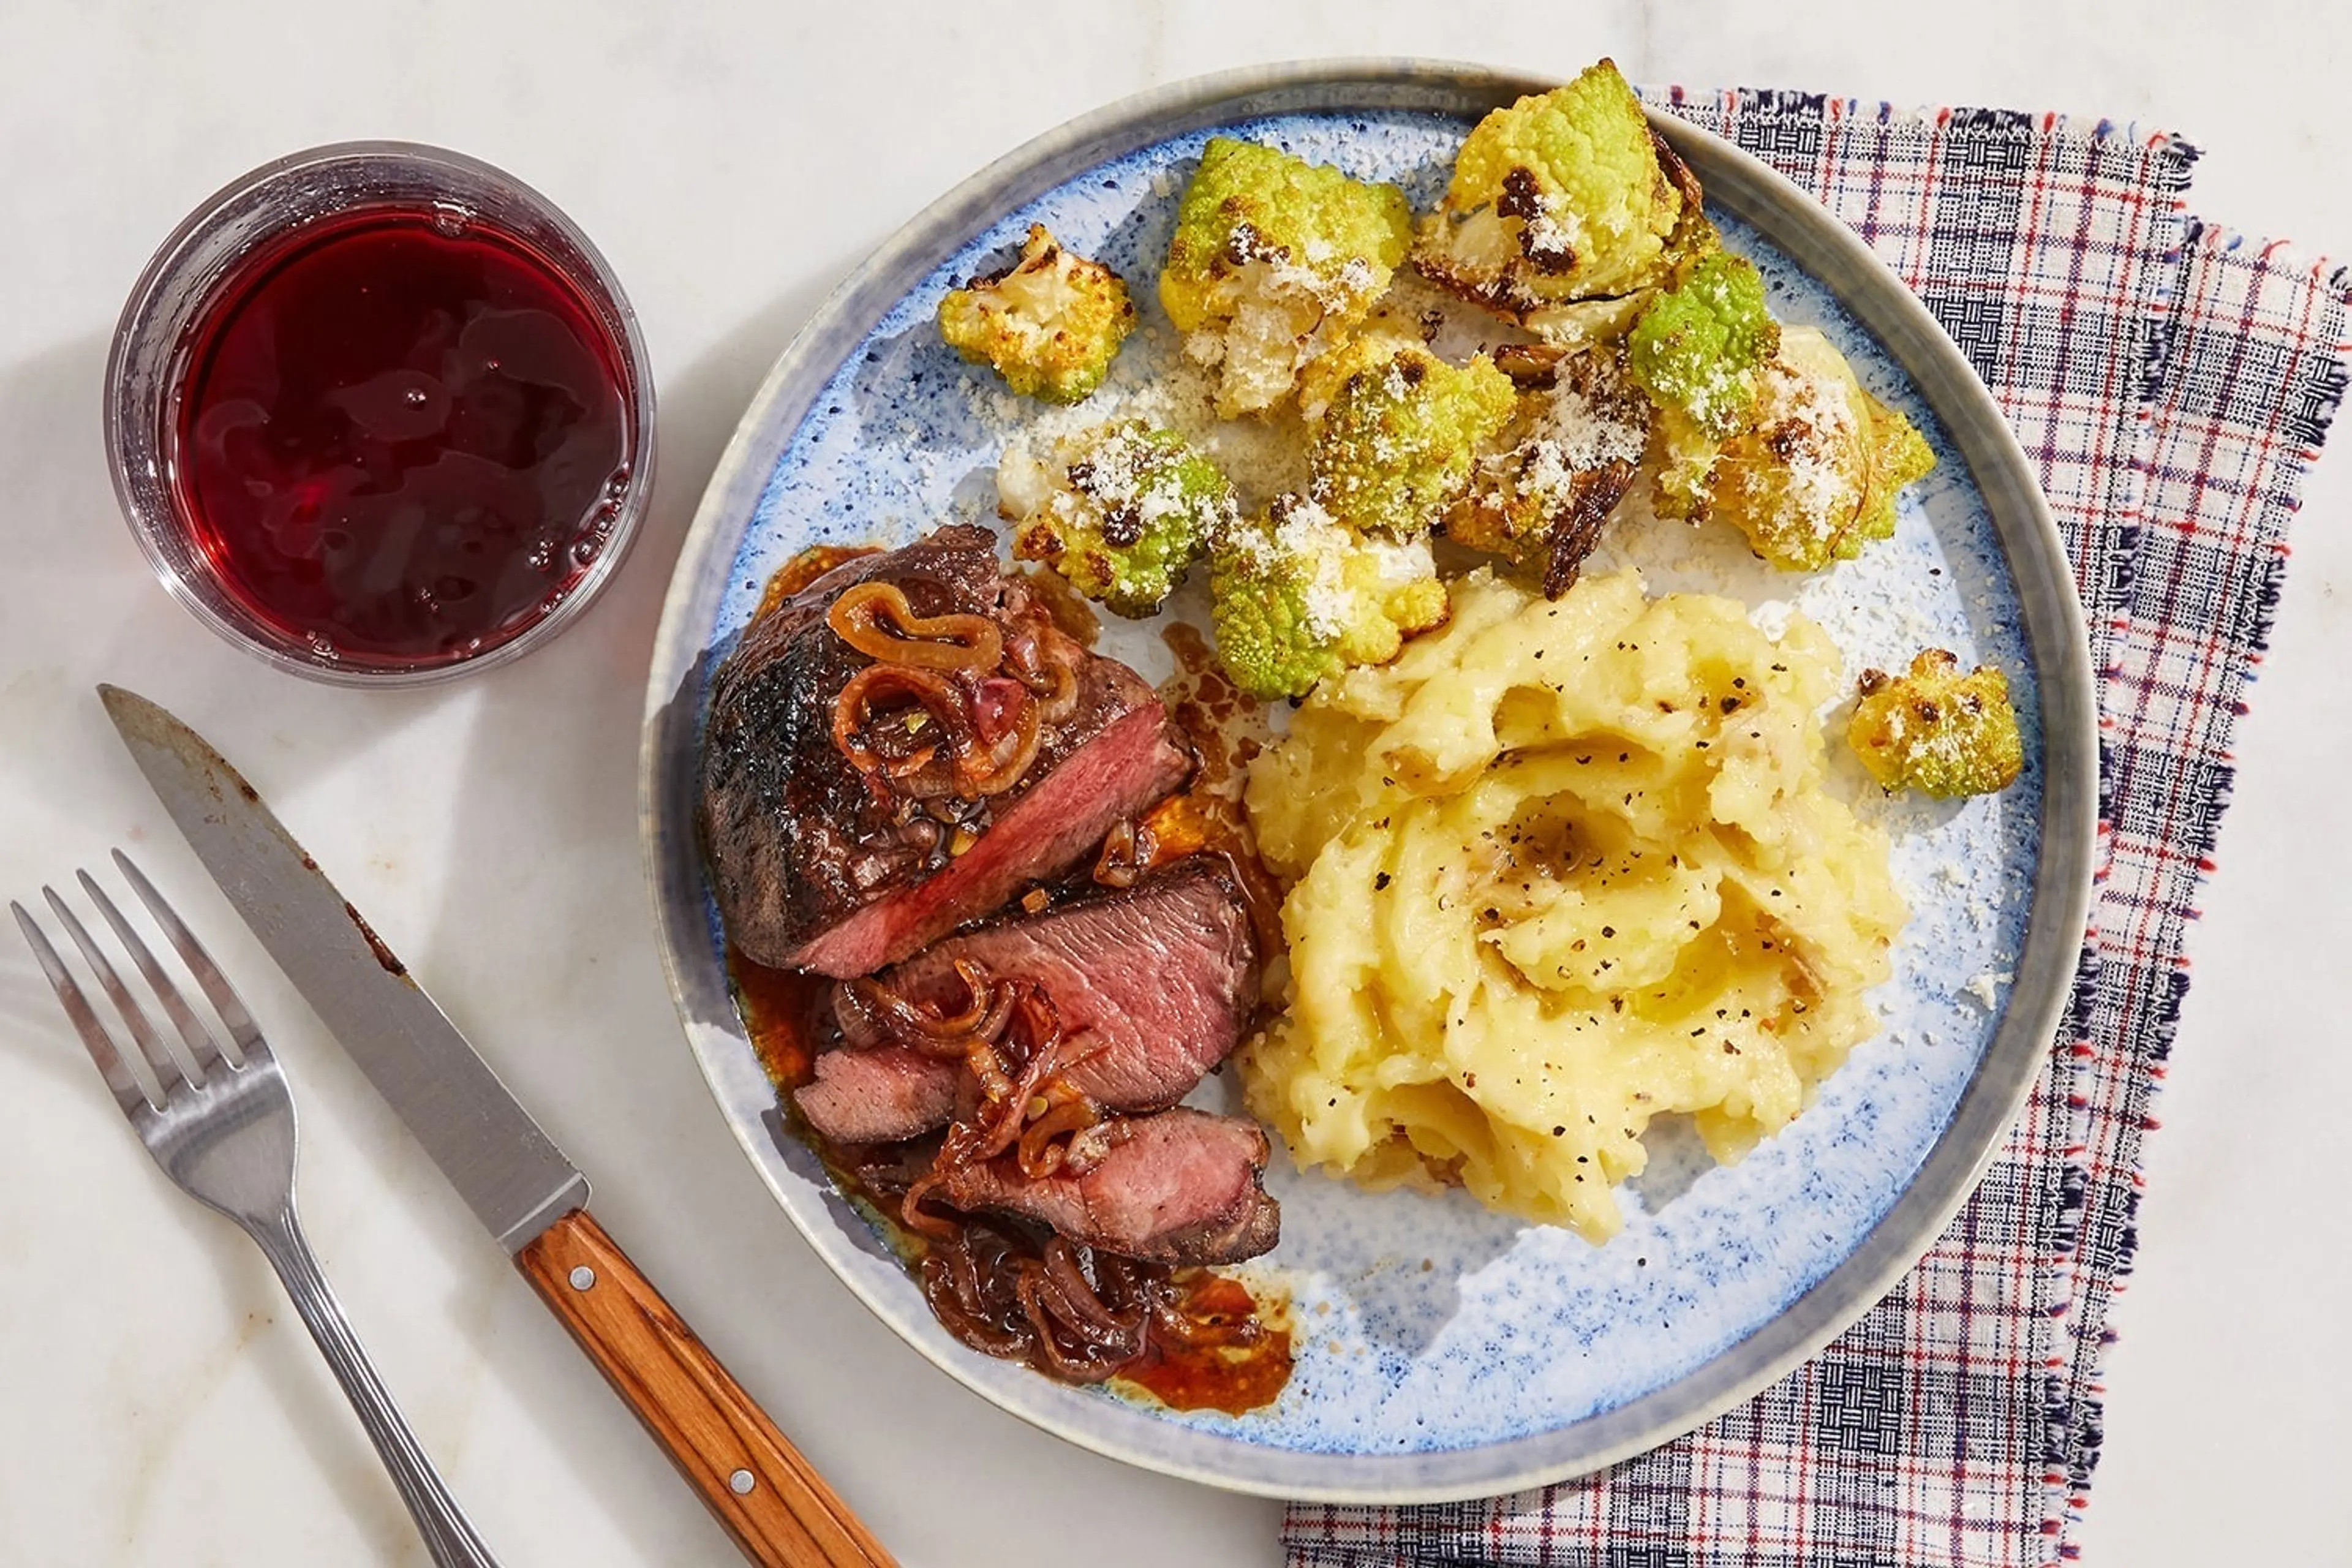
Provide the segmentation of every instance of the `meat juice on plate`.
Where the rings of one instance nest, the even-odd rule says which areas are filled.
[[[499,230],[441,212],[392,209],[359,212],[310,227],[252,259],[225,285],[189,354],[171,447],[178,504],[222,584],[260,619],[319,653],[355,665],[437,665],[471,657],[506,642],[541,619],[594,561],[622,508],[630,432],[620,349],[599,315],[549,262]]]

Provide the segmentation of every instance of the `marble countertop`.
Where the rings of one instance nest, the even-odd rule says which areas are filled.
[[[732,1144],[682,1043],[661,978],[636,838],[634,769],[643,676],[664,581],[703,480],[768,364],[838,279],[907,216],[988,160],[1075,113],[1141,88],[1228,65],[1301,56],[1414,53],[1566,73],[1605,51],[1638,81],[1803,87],[1875,98],[2077,110],[2182,131],[2202,147],[2192,210],[2352,258],[2352,129],[2333,108],[2352,25],[2285,0],[1986,1],[1902,23],[1864,0],[1765,9],[1726,3],[1208,5],[669,9],[590,0],[487,7],[424,0],[395,6],[0,6],[0,891],[20,897],[125,843],[194,917],[278,1038],[303,1113],[302,1204],[325,1264],[383,1371],[488,1540],[512,1563],[730,1563],[730,1548],[204,880],[107,727],[90,687],[109,679],[163,700],[230,751],[597,1184],[597,1213],[909,1568],[1024,1563],[1109,1549],[1130,1568],[1276,1565],[1278,1510],[1103,1462],[998,1414],[908,1352],[815,1262]],[[236,173],[295,147],[366,135],[463,147],[538,184],[598,238],[641,312],[662,393],[661,479],[648,530],[609,597],[544,652],[428,694],[355,694],[277,674],[215,639],[164,597],[118,518],[100,447],[99,382],[114,314],[149,251],[196,201]],[[2336,455],[2312,483],[2278,632],[2254,700],[2152,1162],[2138,1273],[2118,1312],[2105,1462],[2082,1540],[2092,1564],[2342,1561],[2352,1437],[2337,1406],[2352,1378],[2352,1218],[2328,1166],[2352,1078],[2332,975],[2352,937],[2352,846],[2336,768],[2352,760],[2352,688],[2343,681],[2352,455]],[[13,935],[0,961],[0,1562],[66,1565],[424,1563],[393,1491],[257,1253],[171,1188],[130,1141]]]

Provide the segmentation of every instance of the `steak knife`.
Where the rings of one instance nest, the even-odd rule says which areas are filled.
[[[161,707],[121,688],[100,686],[102,701],[141,769],[206,868],[264,946],[751,1562],[778,1568],[896,1568],[891,1558],[586,1211],[589,1185],[372,928],[274,816],[253,786],[205,740]]]

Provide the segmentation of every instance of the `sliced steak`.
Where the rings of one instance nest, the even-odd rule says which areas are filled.
[[[1027,981],[1044,990],[1063,1026],[1062,1075],[1099,1104],[1121,1111],[1152,1110],[1173,1105],[1235,1047],[1258,1000],[1258,964],[1249,912],[1219,860],[1200,856],[1153,873],[1128,889],[1077,900],[1034,915],[988,922],[946,938],[877,977],[911,1001],[948,1015],[963,1006],[967,994],[954,963],[975,961],[993,978]],[[911,1137],[945,1122],[953,1112],[960,1066],[890,1045],[850,986],[835,987],[833,1006],[847,1047],[819,1056],[816,1079],[795,1097],[817,1130],[837,1142],[880,1142],[873,1129],[892,1128],[889,1138]]]
[[[963,1209],[1009,1211],[1046,1224],[1070,1240],[1124,1256],[1188,1266],[1236,1262],[1269,1251],[1279,1238],[1279,1207],[1261,1185],[1270,1144],[1255,1123],[1181,1107],[1116,1123],[1108,1152],[1082,1174],[1025,1178],[1008,1156],[951,1173],[940,1189],[947,1202]]]
[[[958,524],[900,550],[856,559],[825,574],[752,625],[713,677],[702,763],[700,825],[722,920],[732,942],[756,963],[844,976],[866,973],[994,909],[1024,882],[1055,876],[1095,848],[1112,824],[1138,814],[1182,783],[1192,761],[1150,688],[1127,666],[1091,655],[1060,633],[1022,584],[998,572],[993,535],[981,528]],[[916,616],[985,615],[1013,638],[1034,638],[1074,671],[1076,692],[1069,711],[1043,729],[1035,759],[1010,789],[982,801],[950,803],[961,837],[931,805],[872,788],[833,742],[833,710],[844,686],[871,661],[832,631],[825,612],[846,588],[871,580],[895,584]]]
[[[815,1058],[814,1079],[793,1092],[794,1104],[819,1133],[835,1143],[887,1143],[910,1139],[945,1124],[956,1110],[960,1068],[898,1046],[883,1045],[866,1049],[825,1051]]]

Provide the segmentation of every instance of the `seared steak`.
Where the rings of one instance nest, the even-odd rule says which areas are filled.
[[[754,962],[845,977],[868,973],[999,905],[1024,883],[1055,876],[1094,850],[1113,823],[1137,815],[1182,783],[1192,762],[1147,684],[1125,665],[1089,654],[1058,632],[1022,584],[999,574],[992,533],[958,524],[898,551],[856,559],[824,575],[751,626],[713,678],[703,760],[701,827],[722,919],[731,941]],[[825,614],[844,590],[870,580],[896,584],[914,616],[982,615],[1002,626],[1008,646],[1022,638],[1047,647],[1076,677],[1069,711],[1044,725],[1035,758],[1010,788],[978,801],[903,795],[869,784],[834,742],[833,711],[845,686],[872,661],[835,633]]]
[[[948,937],[877,977],[903,997],[944,1015],[957,1011],[967,999],[955,963],[978,963],[992,977],[1035,984],[1052,1003],[1063,1028],[1062,1076],[1102,1106],[1119,1110],[1150,1110],[1172,1105],[1234,1049],[1256,1004],[1258,973],[1252,921],[1219,861],[1202,856],[1153,873],[1128,889],[1072,902],[1035,915],[992,921]],[[959,1065],[890,1045],[851,986],[835,987],[834,1007],[847,1047],[818,1057],[815,1080],[795,1095],[799,1107],[819,1131],[837,1142],[879,1142],[911,1137],[945,1122],[954,1111]]]
[[[948,1202],[961,1209],[1009,1211],[1042,1222],[1073,1241],[1129,1257],[1187,1266],[1235,1262],[1265,1253],[1278,1241],[1279,1208],[1261,1185],[1270,1144],[1255,1123],[1180,1107],[1150,1115],[1124,1119],[1109,1126],[1109,1149],[1082,1174],[1024,1177],[1009,1156],[948,1175],[940,1190]]]

